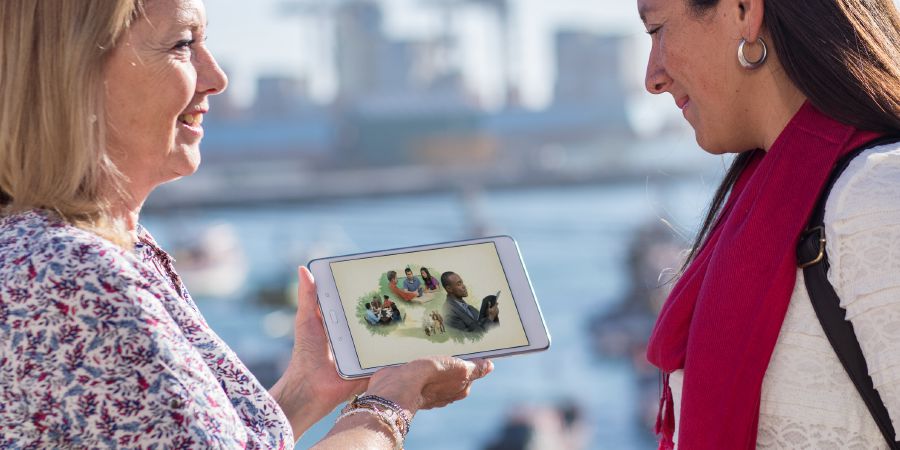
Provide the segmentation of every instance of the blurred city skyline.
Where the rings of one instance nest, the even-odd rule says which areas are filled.
[[[345,2],[338,0],[258,0],[251,9],[235,0],[214,0],[206,3],[210,24],[209,45],[231,78],[231,96],[238,105],[248,105],[254,100],[257,78],[276,76],[303,79],[312,100],[323,103],[331,102],[337,94],[339,82],[334,67],[334,25],[321,12]],[[554,38],[560,30],[581,31],[600,34],[637,35],[643,32],[634,2],[566,0],[551,2],[540,0],[509,0],[507,9],[508,77],[514,82],[520,105],[531,108],[542,108],[552,101],[556,74],[554,70]],[[456,50],[451,62],[459,66],[465,87],[487,108],[503,107],[507,96],[502,59],[500,22],[490,7],[503,2],[478,0],[382,0],[375,2],[381,6],[384,31],[391,39],[419,41],[449,36],[455,39]],[[649,45],[649,38],[644,53],[635,55],[635,64],[643,64]]]
[[[182,205],[234,203],[451,190],[581,182],[643,177],[647,169],[636,149],[642,146],[669,148],[694,142],[679,139],[687,127],[670,96],[651,96],[644,90],[643,71],[649,40],[643,33],[557,23],[546,17],[548,34],[538,40],[550,47],[549,58],[539,65],[553,75],[542,82],[546,98],[535,102],[536,86],[528,86],[524,58],[532,52],[520,45],[524,16],[511,5],[529,5],[529,0],[342,0],[269,0],[254,12],[267,14],[267,23],[292,23],[296,43],[304,36],[327,37],[327,45],[307,44],[321,60],[319,68],[290,67],[288,57],[276,59],[284,70],[271,70],[254,58],[268,51],[299,55],[301,44],[290,45],[291,38],[244,37],[268,30],[249,15],[244,25],[224,23],[209,12],[211,47],[216,41],[216,24],[229,30],[213,50],[231,76],[232,89],[214,98],[204,126],[209,132],[204,141],[204,170],[190,180],[158,191],[150,204]],[[489,64],[469,63],[459,19],[470,13],[494,22],[494,30],[482,42],[499,49]],[[419,36],[397,33],[397,2],[432,4],[432,33]],[[499,81],[492,87],[479,85],[471,73],[473,67],[491,72]],[[673,173],[694,172],[694,164],[674,161]],[[220,42],[234,37],[257,48],[242,49]],[[326,96],[316,89],[323,79],[335,85]],[[673,139],[677,141],[661,146],[644,143],[649,139]],[[247,173],[249,162],[264,176],[254,178]],[[240,86],[249,81],[252,91],[241,99]],[[248,58],[228,57],[242,51]],[[235,70],[237,62],[251,69]]]

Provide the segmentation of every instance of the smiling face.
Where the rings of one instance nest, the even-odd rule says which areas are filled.
[[[151,0],[146,2],[145,14],[133,23],[112,51],[104,70],[104,94],[109,153],[119,169],[128,179],[128,190],[139,199],[159,184],[193,173],[200,163],[199,145],[203,135],[202,118],[208,107],[208,96],[221,92],[228,86],[226,77],[205,45],[206,12],[201,0]]]
[[[655,94],[670,93],[695,132],[698,144],[710,153],[734,152],[754,148],[756,144],[748,133],[748,112],[754,90],[748,80],[752,73],[739,66],[736,53],[741,37],[742,5],[736,0],[720,0],[717,6],[702,12],[692,10],[688,0],[638,0],[637,5],[647,31],[651,35],[652,45],[645,81],[647,90]],[[747,56],[754,60],[757,49],[748,47]]]

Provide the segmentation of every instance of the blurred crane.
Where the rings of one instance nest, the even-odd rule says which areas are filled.
[[[307,47],[312,49],[313,55],[312,59],[323,66],[329,77],[334,78],[337,71],[335,61],[333,57],[334,43],[333,21],[335,10],[344,4],[346,0],[284,0],[277,5],[276,13],[280,18],[298,18],[303,21],[312,21],[313,27],[300,26],[300,42],[309,43]]]
[[[513,30],[509,5],[509,0],[418,0],[424,6],[437,9],[442,19],[441,41],[445,47],[444,52],[452,58],[456,55],[457,40],[454,35],[455,21],[455,14],[462,6],[473,5],[488,9],[494,13],[497,23],[499,49],[501,53],[500,66],[505,95],[504,100],[507,105],[514,106],[519,103],[519,93],[518,84],[513,74],[514,59],[513,55],[512,36]]]

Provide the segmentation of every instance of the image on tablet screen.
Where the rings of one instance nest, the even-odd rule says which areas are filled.
[[[331,268],[362,369],[400,363],[420,357],[436,355],[464,355],[478,352],[527,346],[528,341],[495,245],[489,242],[431,250],[350,260],[331,263]]]

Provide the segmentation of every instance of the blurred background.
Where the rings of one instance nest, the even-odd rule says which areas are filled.
[[[501,234],[517,239],[552,336],[552,348],[548,352],[497,360],[494,374],[474,386],[471,398],[440,410],[419,413],[405,446],[411,449],[655,449],[652,431],[658,400],[658,373],[643,359],[646,340],[674,272],[727,161],[700,151],[670,96],[652,97],[642,87],[650,44],[632,2],[568,0],[207,0],[210,46],[231,79],[229,91],[213,98],[204,123],[203,165],[194,176],[160,187],[145,204],[143,222],[177,260],[176,266],[213,329],[225,339],[266,386],[272,385],[286,365],[292,341],[297,266],[318,257]],[[307,448],[322,437],[334,421],[332,413],[299,441],[298,448]]]

